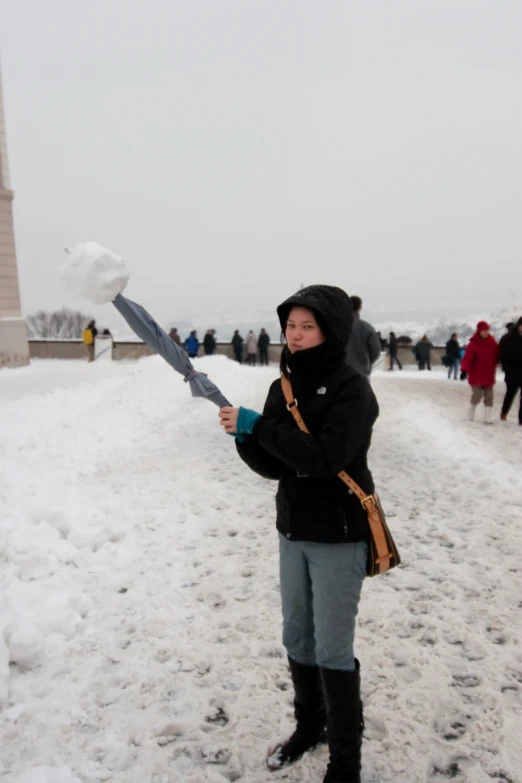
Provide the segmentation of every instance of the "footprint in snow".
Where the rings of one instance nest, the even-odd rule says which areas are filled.
[[[431,777],[436,780],[443,779],[454,779],[460,777],[462,773],[462,770],[457,762],[453,762],[444,767],[434,766],[433,765]]]
[[[171,660],[174,654],[173,650],[169,648],[162,648],[155,653],[154,658],[157,662],[162,663],[166,663]]]
[[[223,609],[226,605],[226,600],[218,593],[211,592],[211,593],[199,595],[197,600],[201,603],[205,603],[211,608],[216,611]]]
[[[422,646],[431,647],[436,646],[438,640],[435,632],[427,632],[420,638],[419,642]]]
[[[227,764],[231,756],[231,751],[226,747],[218,746],[220,747],[208,748],[201,748],[201,759],[206,764],[212,764],[223,765]]]
[[[424,624],[417,620],[415,620],[410,622],[407,626],[397,631],[397,636],[402,639],[411,638],[416,632],[424,629]]]
[[[212,725],[222,727],[226,726],[229,722],[229,718],[225,711],[221,706],[216,706],[210,715],[205,716],[205,723]]]
[[[228,747],[219,745],[202,747],[199,743],[177,747],[169,757],[168,766],[177,773],[176,780],[202,780],[205,774],[201,768],[205,765],[215,766],[221,778],[232,782],[238,780],[242,777],[242,773],[237,763],[231,761],[232,753]],[[211,780],[215,780],[214,775]]]
[[[184,735],[184,730],[180,723],[171,723],[167,725],[156,735],[158,744],[162,747],[175,742]]]
[[[437,719],[434,726],[435,730],[442,738],[448,742],[453,742],[458,740],[464,736],[474,719],[472,715],[468,713],[461,713],[446,719]]]
[[[432,611],[432,605],[421,602],[411,602],[407,607],[409,613],[415,616],[420,616],[429,615]]]
[[[408,683],[412,683],[417,681],[421,678],[421,674],[420,670],[405,663],[406,662],[398,661],[394,663],[398,678]]]
[[[466,643],[460,647],[461,654],[464,658],[471,663],[483,660],[487,655],[486,650],[477,643],[470,644]]]
[[[255,531],[251,531],[247,533],[246,532],[245,538],[249,539],[250,540],[257,540],[258,536],[257,532]]]
[[[478,687],[481,683],[481,679],[479,675],[469,674],[459,674],[457,675],[453,675],[453,680],[451,684],[452,687],[473,688]]]
[[[282,651],[278,648],[262,648],[259,652],[260,656],[273,659],[282,659],[283,655]]]
[[[508,636],[504,631],[504,629],[497,626],[490,626],[492,625],[486,627],[486,632],[491,642],[496,645],[504,645],[509,641]]]

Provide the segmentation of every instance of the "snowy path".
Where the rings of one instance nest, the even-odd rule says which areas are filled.
[[[321,782],[327,753],[320,749],[288,771],[273,775],[264,768],[264,753],[291,725],[291,691],[281,643],[273,484],[257,478],[236,458],[233,441],[219,432],[215,407],[189,397],[187,387],[157,358],[96,368],[73,362],[47,362],[0,374],[0,707],[0,778],[8,783],[218,783]],[[463,783],[521,783],[522,756],[519,738],[522,713],[522,547],[518,536],[522,522],[521,433],[515,424],[491,427],[465,422],[468,387],[439,378],[381,373],[373,381],[382,409],[370,461],[405,562],[400,570],[366,583],[360,612],[357,651],[362,663],[366,719],[364,783],[417,783],[455,778]],[[214,356],[199,363],[233,400],[259,409],[275,369],[248,369]]]

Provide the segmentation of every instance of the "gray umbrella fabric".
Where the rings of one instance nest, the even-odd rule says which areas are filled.
[[[209,378],[206,374],[196,371],[185,353],[159,326],[143,307],[119,294],[112,300],[114,305],[137,336],[156,352],[177,372],[184,376],[184,381],[188,383],[193,397],[204,397],[220,408],[231,405],[218,388]]]

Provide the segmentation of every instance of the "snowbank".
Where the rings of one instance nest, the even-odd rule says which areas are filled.
[[[15,774],[7,776],[6,783],[83,783],[68,767],[57,767],[41,766],[29,770],[19,775]]]
[[[274,525],[274,484],[255,477],[236,457],[233,441],[219,431],[215,406],[191,398],[185,384],[156,356],[136,362],[99,367],[73,362],[42,362],[0,376],[0,774],[7,783],[222,783],[233,780],[260,783],[275,779],[264,768],[264,753],[292,726],[292,699],[280,634],[277,541]],[[377,373],[373,380],[382,410],[370,456],[380,493],[404,559],[404,567],[366,583],[358,620],[357,653],[361,660],[366,722],[363,779],[369,783],[418,783],[455,778],[464,783],[520,782],[522,686],[519,525],[521,521],[520,432],[514,420],[488,428],[465,421],[469,392],[467,384],[446,381],[442,373]],[[244,368],[220,356],[196,361],[232,400],[260,410],[277,368]],[[322,780],[327,752],[320,748],[284,774],[287,782]]]

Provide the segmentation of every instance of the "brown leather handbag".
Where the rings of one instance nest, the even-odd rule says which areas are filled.
[[[373,576],[382,574],[399,565],[401,561],[399,553],[387,524],[385,516],[377,494],[367,495],[361,488],[344,470],[337,475],[352,491],[356,495],[367,514],[370,533],[370,542],[367,567],[367,576]],[[310,434],[298,409],[298,402],[294,397],[290,380],[282,375],[281,380],[283,393],[287,404],[287,408],[292,415],[300,430]]]

